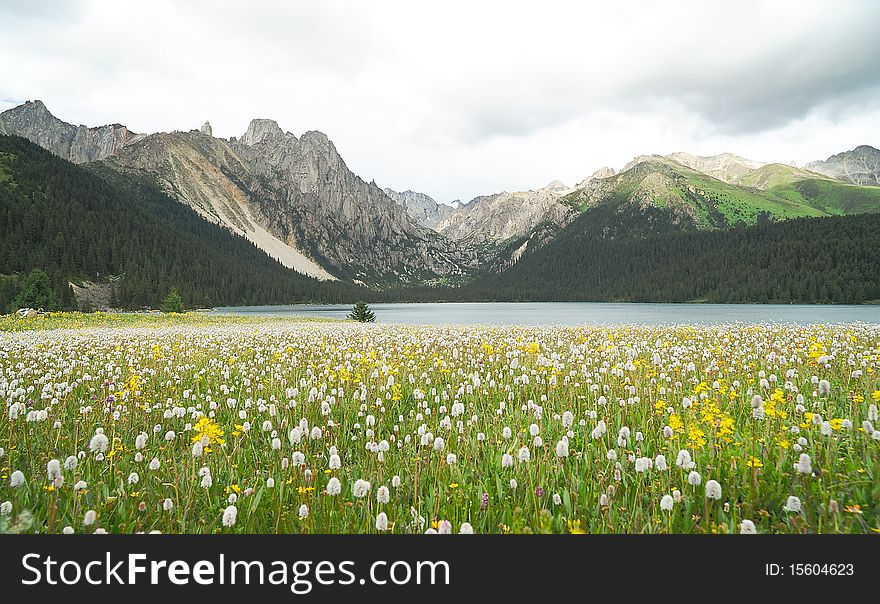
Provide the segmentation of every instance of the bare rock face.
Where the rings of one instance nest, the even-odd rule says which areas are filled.
[[[130,131],[124,126],[116,124],[90,128],[82,125],[76,126],[62,121],[52,115],[40,100],[27,102],[0,114],[0,127],[6,134],[22,136],[63,158],[76,163],[81,163],[103,159],[117,153],[123,146],[144,137]]]
[[[596,171],[585,179],[578,183],[573,189],[580,189],[587,186],[591,182],[600,179],[608,178],[613,176],[617,173],[611,167],[603,167]]]
[[[246,132],[240,139],[240,143],[249,147],[260,143],[265,139],[272,139],[282,137],[284,134],[276,121],[269,119],[252,119]]]
[[[852,150],[834,155],[823,161],[815,161],[807,164],[805,169],[845,182],[857,185],[880,186],[880,150],[868,145],[861,145]]]
[[[411,219],[421,226],[432,229],[436,229],[438,223],[453,212],[457,207],[439,203],[426,194],[409,190],[399,192],[385,187],[384,192],[399,205],[404,208]]]
[[[212,132],[212,128],[209,121],[207,121],[200,127],[200,132],[208,136],[213,136]]]
[[[548,222],[558,225],[566,224],[575,211],[558,200],[569,191],[560,181],[554,181],[544,187],[533,191],[505,192],[478,197],[457,209],[437,224],[437,231],[453,240],[475,245],[496,244],[528,235],[533,230],[541,223]]]
[[[331,141],[322,132],[310,131],[299,137],[282,131],[275,121],[260,119],[251,121],[246,133],[239,139],[230,141],[230,147],[250,164],[254,170],[279,197],[274,203],[264,202],[261,208],[272,232],[292,233],[320,263],[335,274],[361,282],[378,285],[394,282],[415,283],[439,278],[460,279],[476,261],[446,238],[413,223],[404,210],[373,182],[367,183],[349,170]]]

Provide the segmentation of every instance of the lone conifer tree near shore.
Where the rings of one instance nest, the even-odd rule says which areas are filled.
[[[162,312],[169,313],[179,313],[183,312],[182,300],[175,287],[171,287],[168,293],[162,302],[160,308]]]
[[[375,322],[375,315],[364,301],[358,301],[347,318],[361,322]]]

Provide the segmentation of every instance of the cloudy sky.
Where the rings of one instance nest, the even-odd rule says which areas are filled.
[[[618,169],[636,154],[680,151],[709,155],[727,150],[758,160],[806,163],[863,144],[880,145],[880,1],[736,1],[542,2],[331,0],[262,1],[1,0],[0,7],[0,110],[37,98],[62,120],[90,125],[119,122],[138,132],[189,130],[210,119],[216,137],[242,135],[252,117],[270,117],[295,134],[314,129],[327,132],[355,173],[382,186],[423,191],[444,202],[497,191],[537,188],[557,178],[571,185],[604,165]]]

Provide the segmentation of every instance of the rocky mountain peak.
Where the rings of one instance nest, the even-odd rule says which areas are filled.
[[[252,146],[261,142],[266,139],[281,136],[284,134],[276,121],[271,119],[261,119],[257,118],[251,120],[246,133],[241,137],[240,142],[245,145]]]
[[[331,144],[329,137],[324,133],[320,131],[315,130],[311,130],[306,132],[301,136],[300,140],[304,142],[307,141],[318,144],[322,145],[326,145]]]
[[[557,191],[567,189],[565,184],[559,180],[553,180],[541,189],[551,191]]]
[[[384,188],[384,193],[406,210],[410,218],[421,226],[435,230],[439,222],[452,213],[455,207],[437,202],[429,196],[420,192],[409,190],[398,192],[390,188]]]
[[[868,145],[860,145],[852,150],[836,154],[823,161],[816,161],[806,164],[807,169],[844,182],[857,185],[880,186],[880,150]]]
[[[83,125],[76,126],[65,122],[55,117],[40,100],[34,100],[0,113],[0,131],[26,138],[61,157],[75,163],[80,163],[103,159],[118,152],[123,146],[143,137],[132,132],[120,124],[114,124],[90,128]]]
[[[208,136],[213,136],[212,132],[212,128],[210,123],[211,122],[207,121],[200,127],[200,132]]]
[[[612,177],[617,173],[611,167],[602,167],[580,182],[575,187],[575,189],[580,189],[584,187],[592,181]]]

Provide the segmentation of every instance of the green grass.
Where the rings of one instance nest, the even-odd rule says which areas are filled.
[[[753,170],[737,179],[736,184],[761,190],[766,190],[783,185],[791,184],[800,180],[818,178],[828,180],[827,178],[807,170],[783,164],[772,163]]]
[[[775,220],[783,220],[795,218],[822,216],[823,212],[809,206],[762,192],[732,185],[705,175],[696,172],[686,175],[684,186],[697,190],[696,197],[704,203],[703,212],[706,217],[704,227],[719,226],[710,218],[713,211],[722,214],[726,227],[741,223],[748,225],[755,224],[763,213]],[[682,187],[682,196],[688,189]]]
[[[628,171],[609,178],[613,185],[612,191],[603,199],[640,199],[647,196],[655,207],[682,210],[686,205],[693,209],[696,228],[711,229],[743,224],[748,225],[755,224],[762,215],[776,220],[827,215],[822,210],[802,202],[752,187],[729,184],[681,165],[671,160],[657,159],[640,163]],[[583,192],[574,192],[562,200],[584,212],[596,200],[585,199]]]
[[[777,185],[770,189],[771,193],[810,207],[829,215],[841,215],[874,212],[880,212],[880,187],[876,187],[852,185],[824,179],[806,179],[790,183]]]
[[[227,325],[248,324],[260,325],[276,323],[323,322],[335,322],[335,319],[307,316],[271,317],[211,314],[199,312],[177,313],[115,313],[99,312],[91,313],[69,312],[54,312],[31,318],[21,318],[14,314],[0,315],[0,332],[39,331],[57,329],[84,329],[99,328],[144,327],[157,328],[186,325],[203,327]]]
[[[782,164],[769,164],[745,174],[734,184],[723,182],[667,159],[657,158],[640,163],[627,171],[606,179],[610,185],[606,194],[598,199],[588,199],[583,191],[576,191],[561,200],[583,212],[596,203],[626,200],[634,201],[648,198],[655,207],[686,213],[689,206],[697,228],[709,230],[742,224],[749,225],[754,224],[763,217],[778,221],[804,217],[818,217],[880,211],[880,187],[857,186],[841,183],[806,170]]]
[[[854,185],[843,183],[803,169],[781,164],[770,164],[750,172],[739,179],[737,184],[758,189],[797,206],[814,209],[820,215],[842,215],[880,211],[880,187]]]

